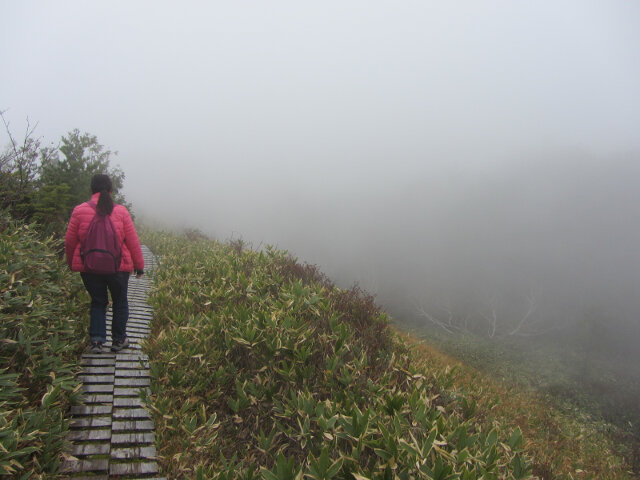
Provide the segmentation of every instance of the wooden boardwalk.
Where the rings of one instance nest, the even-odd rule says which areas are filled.
[[[141,390],[149,391],[150,381],[148,357],[141,352],[140,341],[149,335],[153,312],[146,301],[151,282],[147,274],[140,279],[130,278],[128,293],[130,313],[127,329],[130,346],[117,353],[110,352],[111,341],[110,320],[107,321],[107,342],[105,350],[100,354],[84,353],[81,358],[82,372],[80,379],[83,385],[83,404],[71,408],[71,428],[67,438],[71,446],[70,458],[63,463],[62,470],[66,477],[75,480],[87,479],[96,480],[106,480],[110,478],[160,480],[156,455],[154,425],[149,412],[145,409],[141,399]],[[146,272],[151,273],[155,265],[155,260],[149,249],[143,246]]]

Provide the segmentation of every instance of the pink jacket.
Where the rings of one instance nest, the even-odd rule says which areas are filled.
[[[144,261],[138,236],[130,215],[127,209],[121,205],[115,204],[111,215],[111,219],[114,225],[122,247],[122,258],[119,271],[130,272],[144,269]],[[83,272],[84,268],[80,252],[81,245],[86,235],[89,225],[95,214],[95,210],[86,202],[75,207],[71,216],[65,238],[65,247],[67,262],[73,271]],[[92,195],[92,200],[97,204],[100,193]]]

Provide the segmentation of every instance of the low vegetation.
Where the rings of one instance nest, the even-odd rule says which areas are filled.
[[[533,424],[550,424],[549,430],[567,433],[559,439],[560,444],[568,446],[565,455],[571,459],[571,451],[593,450],[589,455],[592,468],[604,472],[610,472],[621,456],[634,472],[640,472],[640,450],[639,431],[640,407],[637,402],[640,397],[640,386],[637,368],[631,357],[626,371],[622,372],[623,363],[620,358],[607,362],[603,355],[592,349],[585,351],[574,347],[567,338],[550,338],[534,343],[516,339],[507,339],[502,341],[482,339],[475,336],[458,336],[444,335],[421,329],[412,329],[414,337],[426,337],[430,343],[449,353],[454,357],[500,381],[503,389],[510,389],[525,398],[539,398],[541,402],[530,402],[529,414],[535,414]],[[532,407],[540,404],[545,408],[537,413]],[[563,425],[564,420],[570,423],[577,418],[581,420],[573,425]],[[575,441],[568,432],[577,432]],[[548,410],[547,405],[553,405],[554,409]]]
[[[88,200],[91,194],[90,180],[93,175],[98,173],[109,174],[113,184],[113,195],[116,202],[129,206],[120,192],[124,180],[124,172],[118,167],[111,166],[111,157],[116,154],[100,144],[96,136],[75,129],[60,138],[60,144],[56,146],[44,145],[42,139],[35,135],[35,127],[28,123],[23,139],[13,136],[8,122],[4,116],[4,112],[0,111],[0,119],[3,123],[10,142],[0,153],[0,209],[15,219],[28,223],[37,223],[39,231],[60,237],[64,235],[72,209],[77,205]]]
[[[584,415],[579,410],[563,411],[549,407],[548,399],[501,384],[416,340],[395,331],[370,297],[356,288],[341,291],[313,267],[299,264],[286,253],[268,249],[262,252],[248,251],[240,241],[224,244],[208,240],[195,231],[183,236],[146,231],[143,239],[161,256],[162,265],[156,274],[152,301],[156,309],[154,333],[146,346],[152,359],[152,402],[163,471],[170,478],[252,478],[263,479],[310,478],[397,479],[410,478],[514,478],[621,479],[634,477],[611,438],[614,428]],[[42,237],[36,228],[2,214],[0,218],[0,315],[0,476],[11,478],[49,478],[55,476],[62,457],[63,440],[68,428],[68,409],[79,391],[75,376],[86,333],[87,298],[78,276],[71,273],[60,259],[60,240]]]
[[[549,406],[547,399],[507,387],[416,340],[396,332],[371,298],[357,289],[339,290],[313,267],[299,264],[284,252],[246,250],[241,242],[222,244],[192,232],[185,236],[144,232],[145,242],[161,255],[162,265],[156,274],[152,302],[156,311],[154,333],[146,346],[151,357],[153,383],[152,397],[162,468],[169,478],[259,478],[263,479],[324,478],[384,479],[389,478],[467,478],[616,479],[633,478],[627,465],[606,434],[611,427],[575,412],[563,412]]]
[[[519,429],[484,420],[487,415],[454,388],[450,369],[421,369],[403,343],[396,340],[386,317],[367,295],[357,289],[342,290],[335,287],[313,267],[300,265],[287,254],[270,249],[260,252],[245,250],[241,243],[223,244],[194,236],[186,237],[146,234],[144,241],[162,256],[162,267],[157,271],[151,301],[155,309],[154,331],[146,347],[151,359],[153,407],[163,471],[171,478],[262,478],[267,480],[301,478],[410,479],[530,478],[530,462],[522,452],[523,438]]]
[[[446,354],[414,336],[403,334],[404,339],[418,350],[424,366],[428,369],[455,366],[454,383],[461,392],[466,392],[467,398],[476,402],[482,410],[493,403],[489,416],[497,421],[521,428],[525,439],[525,451],[532,459],[532,471],[535,476],[542,479],[569,478],[618,479],[637,478],[633,471],[635,442],[626,432],[572,404],[564,402],[556,396],[539,393],[509,378],[498,378],[494,371],[489,374],[483,373],[453,357]]]
[[[79,388],[75,375],[78,370],[78,358],[87,338],[89,300],[79,276],[70,272],[62,257],[64,233],[73,206],[90,199],[90,179],[94,173],[108,173],[114,183],[114,198],[121,203],[124,199],[117,192],[125,176],[119,168],[110,166],[111,151],[100,144],[95,136],[75,130],[62,137],[58,146],[45,146],[29,122],[23,139],[15,138],[1,110],[0,117],[11,142],[0,153],[0,478],[51,478],[57,471],[63,456],[63,441],[68,428],[68,407],[76,398]]]
[[[79,277],[70,272],[59,256],[60,242],[52,238],[42,239],[32,226],[10,220],[3,212],[0,216],[0,352],[0,478],[48,478],[57,470],[61,460],[63,440],[68,428],[67,409],[79,390],[75,376],[86,325],[82,320],[89,308]]]

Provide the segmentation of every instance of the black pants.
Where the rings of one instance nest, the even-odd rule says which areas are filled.
[[[91,298],[89,335],[92,342],[106,343],[106,311],[108,303],[108,290],[111,294],[112,302],[112,341],[123,341],[126,337],[126,326],[129,314],[129,310],[127,294],[130,272],[119,272],[111,275],[104,275],[85,273],[81,273],[82,280]]]

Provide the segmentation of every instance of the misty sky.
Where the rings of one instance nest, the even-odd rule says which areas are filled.
[[[16,137],[23,133],[27,118],[39,124],[35,133],[52,143],[74,128],[89,132],[119,154],[111,160],[126,172],[124,192],[140,218],[196,228],[220,238],[241,237],[255,244],[275,244],[320,267],[344,283],[359,282],[382,296],[451,298],[459,294],[484,296],[535,289],[583,307],[584,301],[622,303],[631,316],[640,313],[634,298],[640,286],[640,205],[640,3],[630,1],[476,2],[383,1],[267,2],[0,1],[0,105]]]

